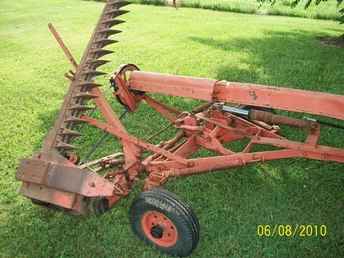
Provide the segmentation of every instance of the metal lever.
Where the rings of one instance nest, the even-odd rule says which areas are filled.
[[[79,164],[81,165],[88,161],[92,155],[96,150],[110,135],[109,133],[104,133],[98,140],[91,148],[88,153],[87,153],[85,157]],[[128,112],[127,108],[121,115],[120,114],[119,120],[122,120]]]

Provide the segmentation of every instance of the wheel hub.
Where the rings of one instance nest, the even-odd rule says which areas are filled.
[[[176,244],[178,238],[178,234],[176,226],[174,224],[167,216],[160,212],[156,211],[147,211],[142,217],[141,221],[142,227],[146,237],[154,243],[159,246],[166,247],[170,247]]]
[[[162,238],[163,234],[163,230],[164,231],[162,227],[159,225],[155,226],[154,225],[151,229],[151,235],[155,238],[159,239]]]

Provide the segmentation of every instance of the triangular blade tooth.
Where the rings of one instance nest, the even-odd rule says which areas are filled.
[[[77,148],[73,145],[65,143],[61,141],[57,143],[55,147],[58,149],[62,149],[69,150]]]
[[[70,123],[71,122],[76,123],[80,123],[85,121],[83,120],[78,117],[70,116],[72,117],[69,117],[63,121],[66,123]]]
[[[111,17],[113,18],[123,15],[129,12],[128,10],[110,9],[112,10],[105,11],[107,12],[104,14],[109,15],[113,16]]]
[[[102,24],[104,24],[106,26],[113,27],[111,26],[118,25],[125,22],[126,21],[116,19],[112,18],[114,19],[108,19],[103,21]]]
[[[92,82],[85,81],[81,82],[75,86],[79,87],[83,88],[83,87],[87,88],[91,88],[100,87],[103,85]]]
[[[92,50],[90,54],[92,54],[96,56],[96,58],[100,58],[106,55],[114,53],[114,51],[104,49],[100,48],[99,48]]]
[[[106,75],[107,73],[99,71],[93,70],[87,70],[81,73],[84,75],[90,76],[92,77],[97,76]]]
[[[109,0],[108,5],[111,5],[117,8],[121,8],[130,4],[130,2],[126,1],[120,1],[116,0],[118,1],[114,0],[116,1],[110,1]]]
[[[101,66],[105,64],[111,62],[108,60],[95,60],[91,59],[93,60],[89,63],[94,69],[96,69]]]
[[[75,98],[90,99],[98,97],[97,95],[88,93],[87,92],[85,93],[81,93],[77,94],[74,96],[72,97]]]
[[[97,33],[103,34],[107,35],[105,36],[107,37],[117,34],[121,33],[123,31],[118,30],[108,29],[105,29],[97,31]]]
[[[68,128],[63,128],[59,134],[60,135],[65,135],[77,137],[81,136],[83,135],[79,132],[74,130],[66,129]]]
[[[99,39],[101,40],[97,40],[93,43],[101,46],[98,47],[103,48],[104,48],[104,47],[114,43],[115,43],[119,42],[117,40],[107,39]]]
[[[71,106],[70,108],[68,108],[69,110],[78,111],[85,111],[94,109],[94,108],[89,106],[83,105],[75,105]]]

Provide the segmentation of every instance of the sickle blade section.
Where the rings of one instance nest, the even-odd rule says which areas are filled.
[[[109,28],[110,27],[120,24],[125,22],[126,21],[110,18],[112,19],[109,19],[105,20],[101,23],[105,26]]]
[[[103,60],[95,59],[97,60],[92,60],[89,62],[90,64],[91,65],[96,68],[97,68],[105,64],[111,62],[107,60]]]
[[[107,37],[117,34],[121,33],[123,31],[117,30],[109,29],[106,29],[99,31],[99,33],[106,36]]]
[[[117,43],[118,41],[110,39],[108,39],[104,37],[105,38],[101,38],[101,39],[96,41],[95,44],[96,44],[101,48],[102,48],[114,43]]]
[[[85,111],[92,110],[95,108],[85,105],[73,105],[75,106],[71,106],[69,109],[69,110],[76,111],[83,111],[81,112]]]
[[[96,48],[98,49],[95,49],[91,51],[91,55],[93,56],[97,59],[102,57],[106,55],[114,53],[113,51],[100,48]]]
[[[66,142],[59,141],[55,146],[55,148],[59,150],[59,151],[64,150],[62,151],[71,150],[75,149],[75,146],[70,144],[64,143]]]
[[[117,19],[118,16],[128,13],[128,11],[119,9],[129,4],[128,2],[119,0],[109,0],[105,5],[103,12],[98,22],[87,48],[75,73],[74,79],[71,83],[69,90],[66,96],[58,118],[55,123],[54,127],[49,135],[45,140],[43,148],[43,152],[47,152],[55,148],[63,155],[76,147],[69,143],[77,137],[82,135],[74,128],[84,121],[79,117],[94,108],[87,105],[88,101],[98,97],[90,92],[92,89],[101,85],[94,82],[95,77],[107,74],[96,69],[110,61],[105,60],[100,60],[101,57],[113,53],[113,51],[104,48],[118,41],[109,38],[121,32],[111,28],[125,21]]]
[[[80,88],[80,93],[87,93],[87,91],[91,90],[91,89],[96,87],[100,87],[103,85],[95,83],[92,81],[82,81],[78,82],[75,86],[75,87]],[[75,95],[80,95],[79,93]]]
[[[72,97],[75,99],[79,99],[88,100],[93,99],[97,97],[97,95],[86,92],[83,92],[79,93]]]
[[[106,73],[104,72],[98,71],[94,69],[95,70],[91,69],[89,70],[87,70],[82,73],[82,75],[87,77],[93,79],[93,77],[104,75],[106,75]]]
[[[60,135],[68,135],[74,137],[78,137],[82,135],[77,131],[74,131],[66,128],[63,128],[59,134]]]

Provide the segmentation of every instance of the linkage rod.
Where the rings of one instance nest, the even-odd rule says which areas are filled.
[[[106,132],[106,133],[103,134],[94,145],[92,145],[91,149],[89,151],[86,155],[84,159],[80,162],[81,165],[88,161],[93,154],[97,149],[110,135],[110,134]],[[126,110],[120,115],[119,120],[122,120],[128,112],[128,110]]]
[[[51,32],[65,54],[67,58],[74,67],[76,70],[78,66],[78,65],[76,61],[70,51],[67,47],[63,41],[61,36],[59,34],[51,22],[50,24],[49,22],[48,27],[50,31]]]

